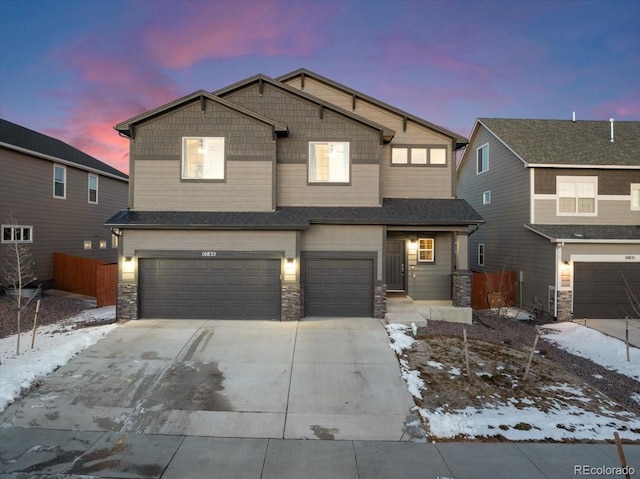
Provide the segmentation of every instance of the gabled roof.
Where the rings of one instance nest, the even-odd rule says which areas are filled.
[[[611,123],[606,121],[539,120],[518,119],[479,118],[476,123],[472,137],[480,126],[484,126],[528,166],[569,167],[579,167],[640,168],[640,121],[617,121],[613,122],[614,142],[611,141]]]
[[[125,181],[128,181],[128,175],[97,159],[59,140],[0,118],[0,146],[59,163],[94,172]]]
[[[123,210],[107,221],[105,225],[113,227],[145,229],[169,229],[177,227],[184,229],[226,229],[305,230],[313,223],[326,224],[405,225],[410,226],[464,226],[484,223],[483,219],[465,200],[457,199],[385,199],[382,206],[374,207],[283,207],[271,212],[183,212],[161,211],[135,211]]]
[[[288,129],[286,125],[271,119],[216,96],[204,90],[199,90],[190,94],[163,105],[118,124],[114,126],[114,129],[125,135],[130,137],[133,135],[132,126],[138,123],[166,113],[172,110],[199,99],[203,101],[207,99],[225,106],[273,127],[275,132],[284,136],[288,133]]]
[[[304,68],[302,68],[281,76],[275,79],[280,82],[285,82],[297,76],[309,77],[350,94],[367,101],[383,109],[415,122],[423,126],[436,131],[444,135],[456,140],[456,150],[468,144],[468,139],[465,137],[440,126],[381,101],[366,94],[342,84]]]
[[[213,95],[222,97],[234,91],[255,83],[265,83],[285,91],[291,94],[304,99],[317,105],[345,116],[365,125],[381,132],[384,137],[385,141],[391,141],[396,132],[385,126],[372,121],[368,119],[313,96],[274,79],[263,74],[258,74],[235,83],[227,87],[214,91]]]
[[[640,243],[640,225],[569,225],[547,224],[524,224],[526,228],[548,239],[552,242],[581,243],[605,242],[609,243],[613,242],[626,243]]]

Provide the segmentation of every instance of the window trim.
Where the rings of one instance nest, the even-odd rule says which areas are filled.
[[[22,225],[6,224],[2,224],[0,232],[0,243],[5,244],[24,244],[33,243],[33,225]],[[21,232],[21,237],[24,237],[23,231],[27,230],[29,231],[29,240],[22,240],[24,239],[16,240],[15,237],[15,230],[20,228]],[[5,240],[5,229],[11,229],[11,239]]]
[[[337,140],[311,140],[308,142],[307,183],[309,185],[351,185],[352,170],[351,149],[349,141]],[[315,180],[311,180],[311,156],[312,146],[317,144],[327,144],[327,146],[334,144],[339,144],[346,145],[346,158],[347,164],[346,171],[347,177],[345,181]]]
[[[431,144],[425,145],[416,145],[396,144],[391,146],[391,151],[389,163],[391,167],[447,167],[449,162],[447,146],[441,145],[435,145]],[[416,163],[412,162],[412,150],[426,150],[426,162],[422,163]],[[431,156],[432,158],[432,150],[444,150],[445,156],[445,163],[432,163]],[[394,150],[407,150],[407,162],[393,162]]]
[[[484,243],[478,243],[477,246],[477,262],[478,266],[485,266],[485,247]]]
[[[556,215],[564,217],[594,217],[598,215],[598,176],[562,176],[558,175],[556,178]],[[594,212],[581,212],[577,211],[578,207],[578,198],[577,186],[576,189],[576,193],[575,197],[576,202],[575,207],[576,211],[570,212],[560,212],[560,184],[562,183],[588,183],[592,183],[594,186],[594,194],[593,198],[594,202]]]
[[[476,149],[476,175],[482,174],[490,170],[489,155],[489,143],[485,143]],[[482,166],[484,167],[486,163],[486,168],[480,169],[479,156],[479,151],[485,149],[486,153],[483,155]],[[486,156],[486,162],[484,162]]]
[[[54,163],[53,166],[53,197],[57,199],[66,199],[67,187],[66,189],[67,183],[67,171],[66,166]],[[56,175],[56,169],[59,168],[63,171],[63,178],[61,182],[58,182]],[[56,195],[56,184],[61,183],[63,187],[63,195]]]
[[[93,174],[89,173],[88,176],[88,203],[93,204],[98,204],[99,200],[99,179],[98,175]],[[91,194],[92,190],[91,185],[91,179],[95,177],[95,201],[91,201]]]
[[[181,149],[180,181],[189,182],[226,182],[227,172],[227,165],[226,138],[223,136],[182,136]],[[186,140],[202,140],[204,146],[204,141],[208,139],[220,141],[222,144],[222,177],[207,178],[203,177],[200,178],[185,176],[185,161],[187,153],[186,150]],[[204,164],[204,156],[203,158],[203,166]]]
[[[631,211],[640,211],[640,183],[631,183],[630,186],[630,207]],[[638,197],[638,204],[634,205],[633,201],[633,197],[634,191],[637,191]]]
[[[435,263],[435,237],[423,237],[418,239],[417,250],[417,259],[419,263]],[[420,254],[424,251],[427,252],[431,252],[431,259],[422,259]],[[431,241],[431,248],[422,248],[422,241]]]
[[[483,205],[487,205],[491,204],[491,190],[487,190],[482,193],[482,203]]]

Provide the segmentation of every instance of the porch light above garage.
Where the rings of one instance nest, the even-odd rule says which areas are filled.
[[[122,269],[123,273],[134,273],[135,271],[135,264],[132,257],[124,257],[124,259]]]
[[[285,274],[289,275],[297,273],[296,272],[296,262],[295,258],[287,258],[285,262]]]

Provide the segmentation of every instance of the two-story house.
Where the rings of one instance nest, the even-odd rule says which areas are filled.
[[[212,93],[199,91],[118,124],[115,130],[130,138],[130,205],[107,222],[121,238],[118,316],[122,318],[249,318],[295,320],[303,316],[384,316],[387,292],[469,307],[470,276],[466,265],[468,227],[483,221],[465,201],[455,198],[455,152],[468,141],[463,137],[304,69],[276,79],[259,74]]]
[[[518,295],[521,306],[528,309],[537,303],[557,319],[582,318],[623,318],[632,312],[626,293],[625,279],[636,296],[640,296],[640,122],[502,119],[480,118],[476,123],[458,169],[458,196],[468,201],[487,221],[471,237],[470,266],[473,271],[497,272],[505,269],[518,271]]]
[[[128,176],[120,171],[77,149],[59,140],[0,118],[0,285],[4,279],[3,269],[6,265],[7,246],[16,243],[27,244],[34,263],[33,274],[45,289],[53,285],[53,253],[57,252],[109,262],[117,262],[117,242],[104,223],[117,209],[127,206]]]

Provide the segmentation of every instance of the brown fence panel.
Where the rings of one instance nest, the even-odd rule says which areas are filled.
[[[518,287],[516,271],[503,271],[492,273],[473,272],[472,281],[472,294],[471,303],[473,309],[481,310],[499,306],[515,306],[516,302],[516,295]]]
[[[54,281],[53,288],[94,297],[96,296],[96,274],[97,266],[104,263],[98,260],[67,255],[62,253],[53,252],[54,274]]]
[[[96,281],[97,295],[96,293],[97,307],[116,305],[117,285],[117,272],[118,266],[115,262],[114,264],[106,264],[98,265],[97,270]]]

